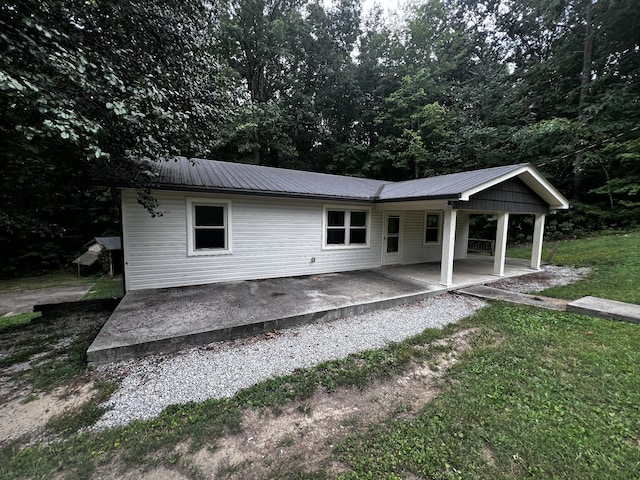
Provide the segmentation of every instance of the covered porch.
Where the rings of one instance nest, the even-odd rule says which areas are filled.
[[[441,263],[437,262],[411,265],[389,265],[381,267],[380,271],[386,275],[396,275],[403,278],[438,286],[443,290],[454,290],[472,285],[487,284],[504,278],[525,275],[537,272],[541,268],[532,268],[529,260],[510,258],[505,257],[501,276],[493,273],[496,261],[494,256],[469,254],[467,258],[455,260],[452,270],[452,283],[448,285],[442,285],[442,278]]]
[[[512,267],[506,257],[510,216],[530,216],[532,220],[532,254],[525,264],[528,269],[539,270],[541,266],[541,258],[546,216],[557,208],[568,208],[568,202],[543,179],[533,177],[526,172],[520,176],[494,179],[490,182],[478,185],[458,193],[456,200],[427,198],[413,200],[391,201],[378,205],[383,214],[383,242],[382,265],[410,265],[427,261],[438,262],[438,272],[431,272],[429,280],[447,287],[464,284],[469,267],[462,261],[473,258],[469,248],[470,237],[475,235],[471,228],[471,217],[476,216],[493,216],[497,219],[494,232],[487,233],[492,256],[484,259],[475,258],[473,272],[500,277],[509,276]],[[432,275],[439,273],[437,280]]]

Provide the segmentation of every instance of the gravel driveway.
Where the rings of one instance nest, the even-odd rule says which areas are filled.
[[[387,343],[400,341],[420,333],[427,328],[439,328],[464,318],[486,303],[480,300],[453,294],[445,294],[410,304],[326,323],[318,323],[281,331],[271,338],[262,336],[236,341],[217,342],[203,347],[196,347],[173,354],[152,356],[98,367],[98,371],[115,375],[121,379],[120,387],[104,405],[111,408],[96,425],[97,429],[125,424],[136,419],[147,419],[156,416],[169,405],[203,401],[210,398],[231,397],[238,391],[270,378],[293,373],[296,369],[310,367],[328,360],[343,358],[352,353],[384,347]]]
[[[110,408],[96,424],[96,429],[127,424],[133,420],[153,418],[169,405],[203,401],[207,399],[233,396],[238,391],[273,377],[290,374],[299,368],[311,367],[325,361],[342,358],[350,354],[383,347],[390,342],[397,342],[420,333],[427,328],[440,328],[468,316],[486,304],[481,300],[454,294],[444,294],[418,302],[325,323],[312,324],[282,331],[270,338],[262,336],[240,340],[220,342],[184,350],[174,354],[157,355],[100,366],[97,370],[120,381],[119,388],[103,406]],[[551,286],[575,282],[587,274],[589,270],[550,266],[545,271],[513,279],[507,279],[491,285],[507,289],[511,286],[518,291],[534,291]]]

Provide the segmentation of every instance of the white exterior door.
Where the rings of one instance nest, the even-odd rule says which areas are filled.
[[[383,248],[382,257],[382,261],[383,265],[399,264],[401,260],[402,233],[402,214],[399,212],[384,212],[383,238],[382,247]]]

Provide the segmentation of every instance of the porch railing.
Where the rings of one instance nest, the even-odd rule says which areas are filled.
[[[480,239],[476,239],[468,238],[468,247],[467,251],[470,253],[488,254],[494,257],[495,251],[495,240]]]

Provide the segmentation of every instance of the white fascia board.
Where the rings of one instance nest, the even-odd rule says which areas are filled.
[[[471,196],[482,191],[515,177],[518,177],[536,193],[549,204],[550,210],[569,209],[569,201],[531,165],[523,165],[522,167],[493,179],[473,188],[461,193],[460,200],[465,201],[469,201]]]

